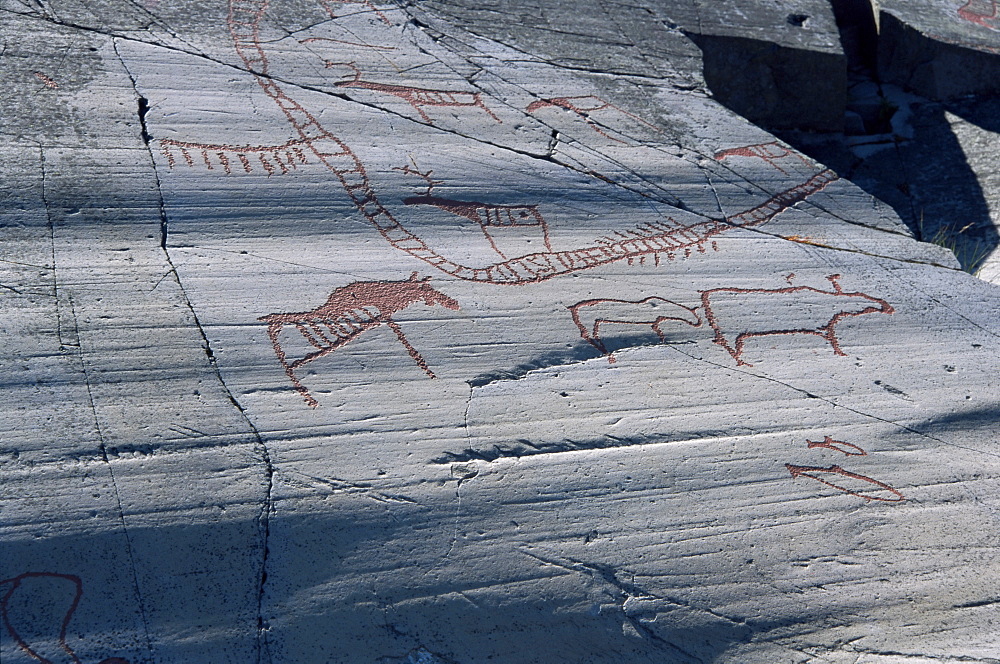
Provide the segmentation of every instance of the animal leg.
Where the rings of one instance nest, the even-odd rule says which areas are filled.
[[[282,328],[282,323],[278,322],[274,322],[269,325],[268,330],[268,334],[277,357],[296,390],[304,399],[309,407],[316,408],[319,403],[312,397],[307,388],[303,385],[295,374],[294,369],[298,363],[288,364],[286,355],[283,350],[278,339],[278,336]],[[297,323],[296,327],[300,328],[301,333],[301,327]],[[309,337],[303,333],[308,340]]]
[[[429,377],[433,379],[437,377],[429,367],[418,351],[410,344],[399,325],[390,319],[386,319],[386,323],[392,329],[417,365],[426,372]]]

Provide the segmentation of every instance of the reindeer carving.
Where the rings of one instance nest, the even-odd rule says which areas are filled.
[[[399,325],[391,318],[394,314],[420,301],[429,306],[440,305],[453,310],[459,309],[459,303],[454,299],[432,288],[429,283],[429,276],[419,280],[415,271],[408,280],[355,282],[336,289],[322,306],[307,312],[295,313],[274,313],[257,319],[268,324],[268,334],[278,359],[295,388],[310,407],[316,408],[319,404],[295,374],[300,367],[332,352],[360,336],[363,332],[377,327],[384,323],[394,332],[415,362],[431,378],[437,378],[418,351],[410,344]],[[310,350],[297,359],[289,360],[278,337],[286,326],[294,326]]]
[[[498,123],[503,122],[483,103],[480,92],[446,91],[379,83],[361,80],[361,72],[354,63],[336,62],[326,61],[325,67],[343,66],[352,70],[354,74],[353,79],[335,82],[335,87],[349,87],[366,89],[393,95],[409,103],[425,122],[433,124],[432,120],[423,109],[423,107],[479,107]]]

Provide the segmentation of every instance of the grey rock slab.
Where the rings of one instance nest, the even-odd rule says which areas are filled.
[[[571,4],[545,3],[535,12],[517,2],[517,9],[509,10],[506,3],[479,3],[460,0],[436,0],[420,5],[470,31],[544,56],[548,61],[571,68],[664,78],[683,88],[704,82],[718,101],[756,123],[771,128],[802,128],[837,131],[843,127],[847,65],[831,6],[825,2],[761,2],[732,4],[703,1],[614,3],[581,13]],[[529,21],[499,21],[494,17],[513,11],[533,14]],[[664,61],[675,67],[674,72],[664,69]]]
[[[978,93],[992,94],[1000,91],[1000,16],[996,0],[972,0],[945,2],[930,0],[879,0],[879,73],[883,80],[900,84],[921,94],[936,99],[943,99]]]
[[[997,288],[962,272],[944,248],[918,243],[886,206],[710,99],[692,80],[691,46],[676,26],[654,71],[640,64],[660,33],[635,7],[575,13],[572,42],[550,28],[568,9],[549,2],[532,9],[234,0],[179,16],[176,7],[142,6],[167,39],[140,27],[108,27],[115,3],[32,8],[7,2],[31,30],[100,40],[91,80],[62,103],[84,110],[49,126],[12,102],[1,174],[22,185],[2,193],[0,263],[5,406],[0,435],[3,661],[170,662],[796,662],[987,661],[995,654],[997,461],[995,434],[1000,307]],[[57,91],[26,71],[61,58],[62,42],[37,39],[17,81]]]

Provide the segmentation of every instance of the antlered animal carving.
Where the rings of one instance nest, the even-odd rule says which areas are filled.
[[[459,309],[459,302],[433,288],[429,285],[429,277],[418,279],[415,271],[408,280],[356,282],[337,289],[331,294],[325,304],[310,311],[297,313],[274,313],[257,319],[268,324],[268,334],[277,357],[290,380],[309,406],[315,407],[319,404],[294,373],[298,368],[330,353],[355,339],[364,332],[385,323],[394,332],[415,362],[431,379],[436,377],[417,350],[410,344],[400,327],[392,318],[394,314],[420,301],[429,306],[440,305],[453,310]],[[313,350],[290,362],[279,338],[285,326],[293,326]]]
[[[587,341],[608,358],[609,363],[616,363],[614,355],[607,348],[601,336],[602,327],[611,324],[650,326],[662,342],[666,339],[661,325],[667,321],[678,321],[694,327],[700,326],[702,321],[696,310],[658,296],[652,296],[636,301],[602,298],[581,301],[569,307],[574,322],[580,331],[581,337]]]
[[[705,317],[715,333],[714,342],[726,349],[739,365],[753,366],[741,359],[747,340],[760,337],[801,334],[819,336],[828,342],[836,355],[845,355],[840,346],[835,327],[845,318],[874,313],[893,314],[894,308],[883,299],[860,292],[844,292],[838,281],[840,274],[827,276],[832,285],[831,291],[805,286],[792,286],[776,289],[719,288],[701,291],[701,299]]]
[[[361,80],[361,72],[354,63],[327,62],[325,67],[343,66],[352,70],[355,76],[351,79],[334,83],[335,87],[346,87],[367,89],[395,96],[409,103],[425,122],[433,124],[432,120],[423,109],[423,107],[478,107],[498,123],[503,123],[484,103],[479,92],[436,90],[367,81]]]

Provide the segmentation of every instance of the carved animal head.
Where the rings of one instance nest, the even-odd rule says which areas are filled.
[[[324,62],[327,69],[336,67],[348,69],[353,73],[346,79],[335,82],[334,86],[341,87],[356,83],[360,80],[361,72],[355,62],[341,62],[325,60]]]
[[[434,289],[429,283],[430,277],[425,277],[421,279],[417,278],[418,273],[414,272],[406,282],[413,284],[415,299],[421,300],[428,306],[440,305],[452,310],[458,310],[460,307],[458,301]]]
[[[895,310],[886,300],[860,292],[844,292],[842,287],[839,282],[840,274],[826,276],[833,286],[836,295],[852,298],[858,298],[873,303],[878,306],[862,306],[861,311],[849,312],[858,314],[875,313],[894,314]]]

